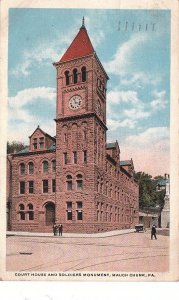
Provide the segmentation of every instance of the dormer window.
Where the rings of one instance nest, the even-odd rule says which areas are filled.
[[[41,150],[44,149],[44,137],[40,137],[39,142],[40,148]]]
[[[82,73],[82,82],[85,82],[86,80],[86,67],[82,67],[81,71]]]
[[[35,151],[37,148],[37,138],[34,138],[33,141],[33,147]]]

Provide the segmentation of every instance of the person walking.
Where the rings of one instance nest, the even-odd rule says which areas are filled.
[[[57,230],[57,226],[55,222],[53,225],[53,232],[54,236],[56,236]]]
[[[61,223],[58,227],[59,231],[59,236],[62,236],[63,230],[63,225]]]
[[[156,226],[154,224],[151,229],[151,238],[152,240],[154,235],[155,239],[157,239],[156,234]]]

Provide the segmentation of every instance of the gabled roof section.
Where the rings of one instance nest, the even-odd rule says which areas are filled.
[[[132,158],[129,160],[120,161],[120,166],[130,166],[134,167]]]
[[[106,145],[106,149],[116,148],[116,142],[112,143],[107,143]]]
[[[84,24],[84,20],[83,19],[83,23],[78,33],[74,39],[71,44],[62,57],[59,62],[63,62],[71,60],[77,58],[89,55],[94,53],[95,52],[93,46],[91,42]]]
[[[38,126],[34,131],[29,137],[30,139],[32,137],[34,133],[38,130],[40,130],[43,135],[50,138],[51,139],[55,141],[56,141],[56,138],[51,136],[47,133],[42,130],[39,125]]]

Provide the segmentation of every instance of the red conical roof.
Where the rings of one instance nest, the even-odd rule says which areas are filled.
[[[60,62],[62,62],[85,56],[94,53],[94,49],[91,42],[86,29],[84,25],[83,24],[78,33],[67,50],[66,51],[60,60]]]

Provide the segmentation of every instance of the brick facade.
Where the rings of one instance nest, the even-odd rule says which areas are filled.
[[[8,178],[9,186],[8,198],[10,209],[10,230],[37,231],[46,232],[51,231],[53,222],[62,223],[65,232],[94,232],[128,228],[132,228],[138,221],[139,202],[138,191],[138,185],[134,178],[134,169],[132,160],[120,163],[120,151],[118,142],[106,144],[106,91],[108,77],[96,54],[93,49],[86,30],[83,24],[78,34],[60,61],[53,64],[57,71],[57,95],[56,118],[56,138],[49,136],[38,127],[30,137],[29,148],[12,155],[8,156]],[[81,58],[76,50],[82,43],[87,54],[83,57],[83,48],[80,52]]]

